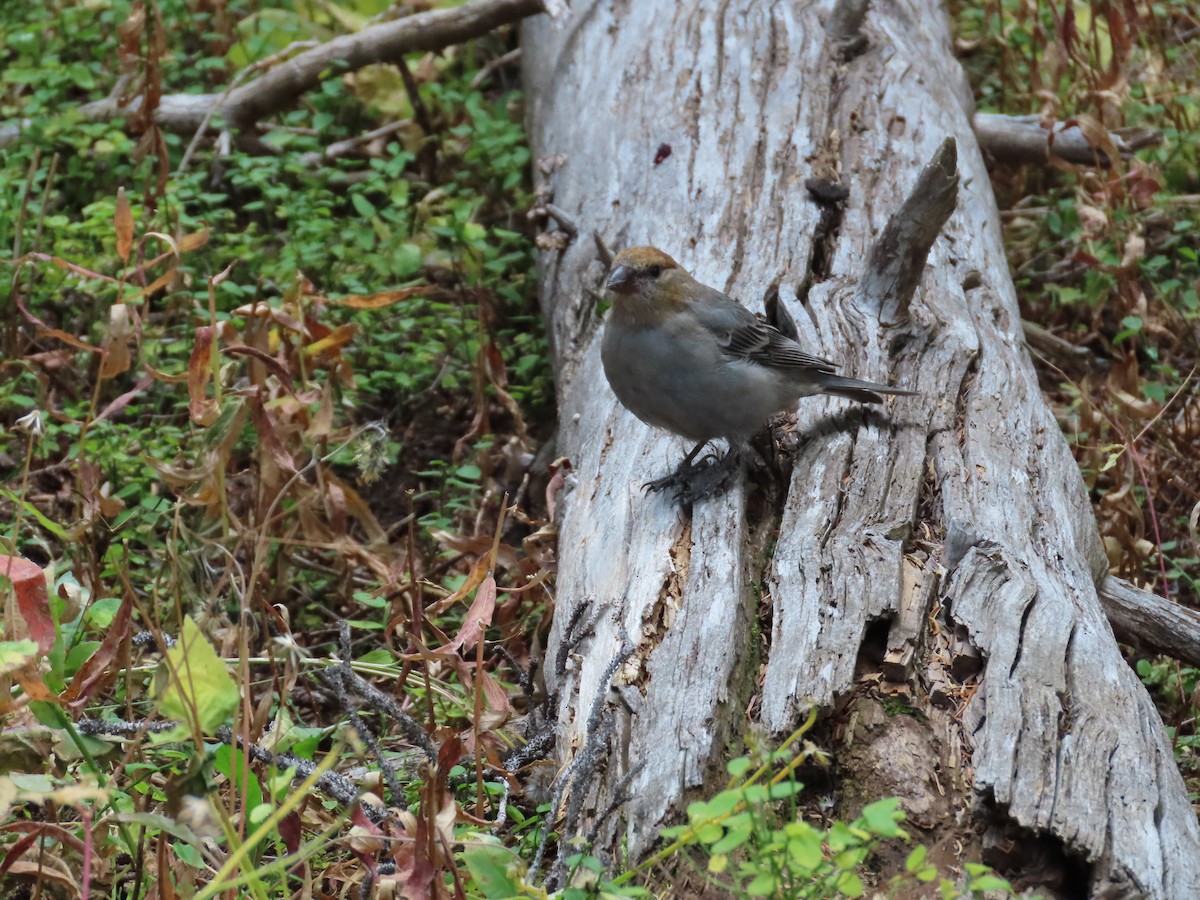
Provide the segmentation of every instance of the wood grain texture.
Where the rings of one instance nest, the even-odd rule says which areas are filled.
[[[969,93],[951,53],[945,13],[927,0],[874,4],[865,18],[866,45],[847,55],[847,37],[829,38],[830,3],[607,3],[579,1],[561,23],[527,21],[522,38],[531,134],[543,188],[585,233],[596,230],[615,248],[649,242],[668,251],[697,276],[757,310],[775,289],[808,350],[840,361],[846,374],[921,390],[872,412],[831,397],[803,401],[797,412],[801,439],[784,500],[765,514],[739,488],[684,515],[639,486],[672,468],[687,450],[682,441],[652,431],[618,406],[601,372],[594,290],[604,270],[585,236],[541,257],[541,298],[554,352],[561,415],[560,449],[575,465],[574,487],[563,503],[556,619],[546,668],[559,700],[560,752],[565,762],[586,745],[588,712],[599,695],[612,711],[605,760],[587,786],[589,809],[604,809],[618,780],[634,768],[624,832],[635,855],[651,845],[658,825],[711,778],[730,736],[744,729],[750,694],[760,692],[757,718],[774,734],[792,729],[809,703],[829,704],[855,686],[860,649],[871,622],[892,621],[888,671],[909,672],[932,604],[937,602],[985,658],[984,671],[964,718],[976,790],[1022,826],[1051,833],[1093,864],[1093,890],[1140,891],[1155,897],[1200,896],[1200,834],[1155,709],[1118,652],[1093,586],[1106,567],[1083,482],[1038,387],[1027,353],[988,178],[971,130]],[[933,247],[912,303],[901,303],[864,270],[880,234],[947,137],[956,138],[961,185],[955,212]],[[833,231],[817,243],[823,212],[803,188],[810,175],[839,179],[851,191]],[[559,659],[561,631],[582,604],[594,619],[590,637]],[[605,669],[628,641],[637,645],[605,694]],[[759,616],[769,617],[769,636],[754,629]]]
[[[1166,599],[1117,577],[1108,576],[1100,584],[1100,598],[1106,614],[1118,639],[1133,646],[1145,654],[1165,653],[1191,666],[1200,666],[1200,612]]]

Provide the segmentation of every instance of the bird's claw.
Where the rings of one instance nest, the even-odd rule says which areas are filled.
[[[733,477],[739,469],[740,458],[737,453],[731,451],[720,457],[710,453],[698,461],[681,465],[671,474],[644,484],[643,489],[648,493],[672,492],[675,501],[682,506],[690,505],[697,500],[715,497],[725,492],[733,483]]]

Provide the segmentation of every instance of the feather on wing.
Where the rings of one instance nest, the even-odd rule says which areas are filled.
[[[758,319],[754,314],[731,298],[715,289],[704,287],[705,295],[692,305],[692,309],[701,323],[712,333],[726,354],[732,357],[779,369],[805,369],[832,375],[838,367],[829,360],[807,353],[794,341],[772,326]]]

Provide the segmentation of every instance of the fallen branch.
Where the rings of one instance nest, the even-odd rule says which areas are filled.
[[[1103,366],[1105,362],[1092,354],[1087,348],[1078,346],[1054,334],[1042,326],[1026,320],[1022,320],[1023,333],[1027,346],[1035,356],[1048,362],[1072,377],[1080,377]]]
[[[1097,586],[1102,606],[1118,640],[1142,652],[1165,654],[1189,665],[1200,667],[1200,612],[1166,599],[1114,576],[1108,576]]]
[[[476,0],[455,8],[433,10],[374,25],[316,46],[271,69],[258,79],[227,92],[206,94],[171,94],[161,97],[154,121],[169,132],[192,135],[208,120],[219,115],[227,125],[237,129],[252,129],[265,118],[291,108],[299,97],[327,79],[374,64],[397,62],[407,53],[435,51],[476,38],[502,26],[545,11],[543,0]],[[142,101],[140,97],[122,106],[116,93],[80,107],[78,112],[87,122],[136,117]],[[30,120],[24,120],[0,126],[0,148],[19,139]]]
[[[1053,158],[1066,163],[1106,168],[1112,165],[1110,154],[1103,145],[1108,145],[1123,159],[1127,159],[1137,150],[1160,143],[1163,135],[1149,128],[1132,128],[1103,133],[1103,140],[1090,139],[1076,120],[1044,124],[1038,116],[1015,116],[987,113],[975,113],[972,122],[976,138],[989,162],[1013,164],[1050,162]]]

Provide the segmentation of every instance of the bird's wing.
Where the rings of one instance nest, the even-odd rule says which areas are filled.
[[[838,368],[830,361],[805,352],[798,343],[759,319],[745,307],[726,295],[712,288],[705,288],[705,295],[692,306],[698,319],[716,338],[725,353],[732,357],[772,368],[789,369],[809,369],[831,374]]]

